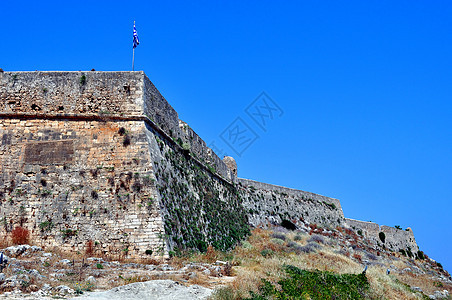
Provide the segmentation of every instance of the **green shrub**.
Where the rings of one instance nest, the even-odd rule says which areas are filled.
[[[44,198],[45,197],[52,194],[52,191],[45,189],[44,188],[41,192],[41,194]]]
[[[335,210],[336,208],[335,204],[333,203],[328,203],[324,201],[323,202],[324,206],[325,205],[332,210]]]
[[[442,283],[438,281],[434,281],[433,284],[435,287],[441,287],[439,288],[443,287],[443,284]]]
[[[86,77],[84,74],[80,77],[79,81],[81,85],[84,85],[86,82]]]
[[[420,251],[420,249],[417,253],[417,257],[422,260],[425,259],[425,255],[424,255],[423,251]]]
[[[208,165],[207,166],[208,168],[211,173],[215,174],[216,172],[216,171],[215,167]]]
[[[275,253],[270,249],[265,249],[261,251],[261,255],[265,257],[269,257],[273,255]]]
[[[281,239],[277,238],[273,238],[272,237],[271,242],[278,245],[284,245],[284,241]]]
[[[96,265],[97,269],[103,269],[104,268],[102,264],[98,263]]]
[[[409,246],[406,250],[407,255],[411,258],[415,257],[414,256],[412,252],[410,247]]]
[[[39,226],[42,231],[50,231],[53,227],[53,223],[49,221],[41,222]]]
[[[69,229],[64,229],[66,230],[61,230],[62,234],[63,232],[63,237],[66,238],[74,236],[78,235],[77,234],[77,230]]]
[[[365,299],[369,284],[365,274],[336,274],[331,272],[318,270],[312,271],[302,270],[296,267],[288,265],[283,267],[287,276],[278,282],[280,288],[278,288],[268,281],[263,279],[263,284],[260,288],[258,294],[250,292],[252,300],[263,299],[330,299]]]
[[[294,241],[300,241],[302,238],[302,236],[297,234],[294,238]]]
[[[182,146],[183,150],[188,151],[190,151],[191,146],[189,146],[191,145],[187,143],[183,143]]]
[[[242,243],[242,247],[246,249],[252,249],[253,247],[251,243],[247,241],[243,241]]]

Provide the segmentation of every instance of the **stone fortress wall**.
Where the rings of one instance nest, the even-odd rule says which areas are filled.
[[[238,178],[235,169],[231,170],[179,116],[143,72],[0,72],[0,200],[1,236],[7,237],[15,226],[28,227],[35,242],[44,246],[54,245],[66,250],[83,250],[90,240],[95,246],[95,252],[139,258],[145,255],[163,255],[188,248],[204,250],[209,243],[225,250],[248,234],[248,224],[256,227],[283,221],[314,223],[332,227],[347,225],[361,229],[366,226],[345,219],[339,200],[310,193]],[[382,226],[380,230],[386,233],[388,246],[404,248],[415,245],[413,233]],[[377,231],[362,230],[372,238]]]
[[[384,246],[389,249],[396,252],[401,249],[405,251],[408,250],[412,252],[412,253],[416,253],[419,249],[414,237],[413,231],[409,228],[405,230],[387,226],[383,225],[381,226],[375,223],[362,221],[346,218],[345,223],[356,232],[361,235],[372,241],[375,245],[380,247]],[[384,243],[380,237],[380,232],[384,233]]]
[[[238,180],[244,201],[244,205],[248,210],[249,220],[250,224],[256,227],[262,224],[279,224],[284,220],[290,221],[295,224],[301,222],[307,224],[316,224],[333,227],[344,225],[344,215],[339,200],[312,193],[269,184],[246,179],[239,178]]]
[[[31,231],[31,238],[41,246],[56,245],[65,250],[83,250],[88,241],[95,241],[96,251],[118,255],[128,255],[162,247],[163,223],[158,203],[152,201],[157,195],[153,181],[154,177],[143,118],[143,72],[15,72],[11,73],[0,73],[0,97],[2,106],[0,128],[1,143],[0,150],[0,180],[2,232],[7,236],[15,226],[22,225]]]

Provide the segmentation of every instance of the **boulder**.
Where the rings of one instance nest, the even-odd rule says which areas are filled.
[[[70,295],[75,293],[75,291],[69,287],[64,285],[61,285],[56,287],[55,286],[54,290],[61,295]]]

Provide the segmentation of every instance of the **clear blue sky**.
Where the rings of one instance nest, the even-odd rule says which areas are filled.
[[[345,216],[392,226],[412,227],[420,248],[452,271],[452,233],[451,229],[452,161],[451,117],[452,107],[452,5],[450,1],[297,1],[282,4],[272,1],[194,1],[187,3],[172,1],[54,1],[1,1],[2,23],[0,34],[0,67],[6,70],[130,70],[132,57],[132,24],[135,19],[141,43],[137,48],[135,69],[144,71],[185,121],[209,144],[213,141],[227,153],[237,157],[239,176],[314,192],[341,199]],[[221,139],[220,135],[238,116],[260,136],[239,158]],[[264,90],[280,107],[284,113],[267,124],[264,131],[246,114],[245,109]]]

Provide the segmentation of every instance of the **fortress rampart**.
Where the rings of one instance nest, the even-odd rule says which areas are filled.
[[[13,228],[21,225],[30,230],[33,241],[43,246],[57,246],[65,250],[82,251],[90,240],[98,253],[130,257],[161,256],[189,248],[203,250],[210,244],[220,249],[228,249],[249,233],[249,226],[264,226],[284,221],[314,223],[332,227],[348,225],[362,228],[344,218],[339,200],[311,193],[239,178],[235,174],[178,115],[143,72],[0,72],[0,202],[0,237],[8,239]],[[381,227],[387,235],[387,244],[394,248],[415,244],[412,232],[398,231],[389,227]],[[366,234],[373,236],[374,232],[366,229]]]
[[[217,173],[232,181],[230,171],[222,161],[188,125],[179,120],[177,113],[159,92],[143,72],[93,72],[1,72],[0,98],[3,106],[1,113],[5,117],[9,115],[18,118],[41,118],[48,119],[63,118],[72,120],[79,119],[91,119],[140,120],[147,118],[181,146],[185,143],[189,144],[192,152],[200,159],[215,168]]]
[[[257,227],[261,224],[279,224],[284,220],[288,220],[295,224],[302,222],[309,224],[316,224],[334,227],[344,225],[344,215],[339,200],[312,193],[245,179],[240,178],[239,183],[244,201],[244,205],[248,210],[250,224]]]
[[[383,225],[381,226],[375,223],[356,220],[346,218],[345,223],[359,234],[363,236],[372,241],[375,245],[388,248],[393,251],[406,250],[416,253],[419,249],[416,243],[412,230],[409,228],[405,230],[395,228]],[[380,236],[380,232],[384,234],[384,243]]]

